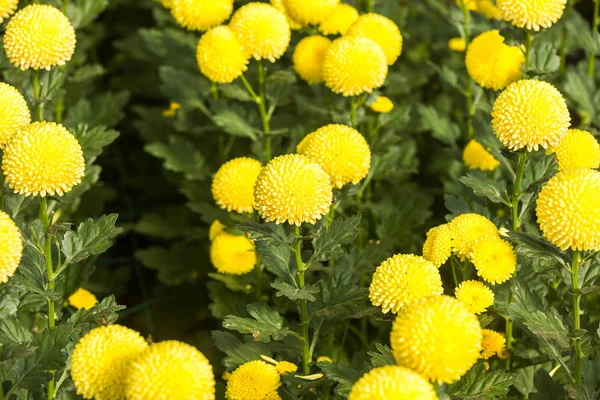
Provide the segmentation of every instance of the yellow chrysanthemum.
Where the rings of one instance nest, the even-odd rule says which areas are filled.
[[[289,154],[277,157],[264,167],[257,180],[254,191],[255,207],[260,215],[268,221],[275,221],[279,224],[286,222],[300,226],[302,222],[314,224],[322,215],[327,214],[332,203],[333,196],[329,175],[316,163],[306,156],[294,154]]]
[[[280,377],[276,367],[263,361],[258,360],[245,363],[236,369],[231,375],[227,383],[227,388],[225,396],[227,400],[262,400],[278,398],[277,391],[281,384]]]
[[[455,297],[468,307],[470,311],[476,314],[480,314],[486,311],[489,307],[493,305],[494,299],[494,293],[489,288],[479,281],[469,280],[461,283],[455,290]]]
[[[71,375],[78,393],[86,399],[105,400],[125,400],[126,373],[132,361],[137,357],[149,346],[139,333],[128,328],[118,325],[111,325],[95,328],[83,337],[76,346],[72,354]]]
[[[189,30],[195,30],[204,31],[220,24],[227,20],[233,11],[233,6],[234,0],[172,0],[171,13],[178,24]]]
[[[484,88],[496,90],[501,90],[510,84],[520,79],[523,75],[522,68],[525,58],[522,51],[518,47],[506,45],[503,38],[496,29],[481,34],[473,39],[467,50],[465,62],[468,73],[475,82]]]
[[[473,139],[465,146],[463,153],[463,161],[469,169],[478,169],[484,171],[494,171],[501,163],[479,143]]]
[[[380,113],[388,113],[392,111],[394,107],[394,103],[387,97],[383,96],[379,96],[371,105],[371,109],[375,112]]]
[[[600,251],[600,172],[589,169],[579,169],[560,172],[550,179],[542,189],[537,200],[537,219],[544,237],[561,249],[584,250]]]
[[[423,257],[438,268],[444,264],[452,254],[452,232],[448,224],[444,224],[433,228],[428,231],[426,236],[426,240],[423,246]]]
[[[212,241],[221,233],[226,229],[226,226],[219,221],[220,220],[215,220],[211,225],[209,229],[209,240]]]
[[[299,76],[310,84],[320,83],[323,81],[322,66],[325,53],[331,43],[329,39],[319,35],[305,37],[297,44],[292,57],[294,69]]]
[[[323,75],[326,86],[336,93],[346,96],[356,96],[366,92],[370,93],[384,84],[388,70],[385,54],[379,45],[370,39],[363,37],[345,37],[334,40],[326,52],[323,64]]]
[[[448,42],[448,48],[453,51],[458,52],[465,52],[466,48],[466,41],[461,37],[453,37],[455,38],[451,38]]]
[[[290,27],[284,14],[271,5],[263,3],[250,3],[243,6],[234,13],[229,25],[238,37],[241,44],[248,56],[258,60],[265,59],[274,62],[282,56],[288,48],[291,38],[291,34]]]
[[[4,150],[2,165],[6,180],[12,190],[18,193],[30,196],[63,195],[80,183],[84,175],[85,163],[81,147],[76,138],[60,124],[49,122],[34,122],[21,130],[11,138]]]
[[[457,256],[463,260],[471,254],[473,244],[480,239],[488,236],[498,238],[499,236],[497,227],[488,219],[483,216],[476,214],[463,214],[453,219],[449,224],[453,241],[453,251]]]
[[[363,375],[353,386],[348,398],[350,400],[371,400],[375,399],[382,400],[437,400],[438,397],[434,388],[428,381],[418,374],[406,368],[393,365],[389,365],[376,368]]]
[[[332,14],[341,0],[283,0],[283,3],[291,18],[304,26],[319,24]]]
[[[23,247],[21,235],[19,229],[8,215],[2,211],[0,211],[0,283],[6,283],[14,274],[21,260]]]
[[[245,157],[241,157],[229,161],[222,165],[216,173],[212,183],[212,194],[218,206],[229,211],[234,211],[240,213],[249,213],[253,212],[254,195],[254,186],[263,166],[259,161]]]
[[[282,375],[290,373],[296,372],[298,368],[295,364],[285,361],[281,361],[276,364],[276,369],[279,374]]]
[[[306,136],[297,147],[297,152],[307,156],[320,165],[330,177],[332,186],[340,188],[349,183],[356,184],[366,177],[369,171],[371,163],[371,152],[368,144],[363,136],[356,130],[345,125],[331,124],[320,128],[316,131]]]
[[[565,100],[559,91],[549,83],[536,80],[522,80],[511,84],[501,93],[494,103],[492,114],[492,127],[496,135],[503,144],[513,151],[524,148],[537,150],[540,146],[544,148],[556,145],[568,131],[570,124],[570,115]]]
[[[519,28],[525,28],[529,30],[533,30],[538,31],[542,28],[548,28],[554,23],[558,21],[562,16],[567,0],[497,0],[497,6],[501,12],[504,20],[508,21],[513,25]]]
[[[490,0],[477,0],[477,7],[476,11],[484,16],[489,19],[502,19],[502,13],[494,3]]]
[[[509,243],[496,236],[490,235],[479,240],[473,244],[469,258],[475,267],[479,276],[487,282],[493,285],[502,283],[510,279],[516,270],[517,258],[513,248]]]
[[[226,232],[222,232],[215,237],[211,243],[210,254],[211,261],[218,272],[235,275],[243,275],[253,270],[257,260],[254,243],[244,235],[233,235]]]
[[[487,329],[482,329],[482,351],[480,357],[484,359],[488,359],[496,355],[502,355],[505,350],[505,345],[506,341],[504,335],[495,331]]]
[[[443,291],[441,277],[437,267],[422,257],[409,254],[398,254],[389,258],[379,265],[374,273],[372,282],[369,288],[369,298],[374,306],[381,306],[383,313],[391,312],[398,313],[401,308],[424,297],[441,295]]]
[[[390,19],[378,14],[373,13],[369,13],[361,16],[348,30],[347,35],[352,36],[360,36],[368,38],[372,40],[380,46],[384,52],[386,59],[388,65],[393,65],[402,52],[403,39],[401,33],[397,25]]]
[[[31,119],[30,111],[24,98],[17,89],[5,83],[0,82],[0,149],[2,149],[11,137],[21,129],[30,123]]]
[[[298,30],[302,28],[302,25],[295,21],[290,17],[288,12],[283,3],[283,0],[270,0],[271,5],[272,5],[280,11],[286,18],[291,29],[294,30]]]
[[[7,24],[4,39],[4,48],[7,56],[13,65],[23,70],[30,68],[37,70],[42,69],[49,69],[53,66],[63,65],[70,60],[75,50],[76,40],[75,31],[68,19],[63,13],[53,6],[38,4],[34,4],[21,9]]]
[[[126,396],[127,400],[167,400],[176,399],[211,400],[215,399],[215,382],[212,367],[204,355],[194,347],[178,341],[164,341],[149,346],[136,360],[132,362],[127,373]]]
[[[206,32],[201,38],[197,47],[197,62],[202,74],[212,81],[218,83],[230,83],[239,77],[247,70],[248,58],[244,52],[242,47],[233,31],[228,26],[218,26]]]
[[[82,309],[88,310],[92,308],[98,301],[95,295],[87,290],[82,288],[78,288],[68,299],[69,304],[78,310],[84,308]]]
[[[482,336],[480,324],[476,316],[472,313],[459,301],[451,297],[443,295],[423,299],[402,309],[393,324],[390,340],[393,354],[398,364],[411,369],[433,382],[442,383],[450,383],[456,381],[474,365],[480,356]]]
[[[171,102],[168,109],[163,110],[162,115],[166,118],[174,118],[177,112],[181,107],[181,105],[180,104],[175,102]]]
[[[353,7],[347,4],[339,3],[332,13],[319,24],[318,28],[321,33],[325,35],[345,35],[349,29],[359,17],[359,12]]]
[[[0,23],[1,23],[6,19],[10,17],[16,10],[18,6],[19,0],[0,0]]]
[[[595,169],[600,167],[600,145],[597,140],[590,132],[574,129],[570,129],[557,145],[553,149],[557,158],[559,170],[565,170],[587,168],[591,168]]]

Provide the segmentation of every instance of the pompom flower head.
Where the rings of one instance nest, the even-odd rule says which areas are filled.
[[[93,329],[81,339],[74,349],[72,357],[71,375],[78,393],[86,399],[105,400],[125,400],[126,373],[132,361],[138,357],[148,346],[145,340],[136,332],[128,328],[118,325],[110,325]]]
[[[569,249],[576,250],[589,250],[596,251],[600,250],[600,172],[589,169],[579,169],[560,172],[551,178],[542,189],[538,197],[536,210],[538,223],[545,238],[555,245],[563,250]]]
[[[81,147],[76,138],[61,125],[53,122],[34,122],[24,128],[11,139],[4,150],[2,165],[6,181],[15,192],[29,196],[63,195],[80,183],[84,175],[85,163]]]
[[[440,273],[434,265],[420,256],[398,254],[384,261],[375,271],[372,282],[369,288],[369,297],[373,305],[382,307],[383,313],[391,312],[398,313],[401,308],[424,297],[441,295],[443,291]]]
[[[496,226],[490,220],[483,216],[476,214],[468,213],[456,217],[449,223],[449,227],[452,233],[453,243],[452,245],[454,253],[463,260],[470,255],[472,248],[476,241],[488,236],[495,237],[499,237],[498,230]]]
[[[481,358],[488,359],[496,355],[500,356],[504,354],[505,349],[506,339],[502,334],[492,330],[486,329],[482,329],[482,347]]]
[[[467,71],[473,80],[482,87],[495,90],[501,90],[510,84],[520,79],[523,75],[522,66],[525,60],[523,53],[518,47],[506,45],[503,38],[496,29],[491,31],[485,32],[476,37],[468,47],[465,60]]]
[[[289,45],[291,37],[290,27],[284,14],[271,5],[263,3],[250,3],[243,6],[234,13],[229,25],[239,38],[241,44],[248,56],[258,60],[265,59],[274,62],[284,54]]]
[[[237,37],[229,27],[225,26],[217,26],[204,34],[200,40],[197,47],[197,61],[201,72],[212,81],[218,83],[230,83],[244,73],[247,69],[248,59]]]
[[[285,16],[292,30],[298,30],[302,28],[302,25],[295,21],[290,17],[288,12],[283,3],[283,0],[270,0],[270,3]]]
[[[566,170],[586,168],[596,169],[600,167],[600,146],[596,138],[589,132],[576,129],[570,129],[567,133],[556,146],[552,148],[556,156],[558,163],[559,170]]]
[[[452,253],[452,232],[448,224],[444,224],[433,228],[428,231],[426,236],[426,240],[423,246],[423,257],[438,268],[446,262]]]
[[[249,213],[253,212],[254,195],[254,186],[257,178],[260,173],[262,166],[260,162],[250,158],[245,157],[241,157],[229,161],[222,165],[215,175],[212,185],[212,191],[213,197],[218,206],[229,211],[234,211],[240,213]]]
[[[79,287],[70,297],[69,295],[68,301],[70,305],[78,310],[82,308],[88,310],[92,308],[98,302],[96,296],[92,293],[85,289]]]
[[[330,15],[331,15],[341,0],[283,0],[283,3],[291,18],[304,26],[313,25],[317,25],[323,21]]]
[[[286,222],[299,226],[303,222],[314,224],[323,215],[328,213],[333,199],[332,189],[329,176],[320,165],[303,155],[291,154],[277,157],[264,167],[257,180],[254,191],[255,207],[259,214],[268,221],[275,221],[279,224]]]
[[[466,41],[461,37],[453,37],[455,38],[451,38],[448,42],[448,48],[453,51],[458,52],[465,52],[466,50]]]
[[[469,280],[461,283],[455,290],[455,297],[465,305],[472,312],[476,314],[480,314],[486,311],[489,307],[493,305],[494,299],[494,294],[489,288],[479,281]]]
[[[559,91],[549,83],[536,80],[520,80],[509,85],[498,97],[494,103],[492,114],[492,127],[499,140],[511,150],[518,150],[524,148],[537,150],[540,146],[544,148],[555,145],[565,136],[570,125],[570,116],[565,100]]]
[[[254,243],[244,235],[233,235],[226,232],[222,232],[215,237],[211,243],[210,254],[211,261],[219,273],[235,275],[243,275],[253,270],[256,264],[257,258]]]
[[[502,14],[503,19],[510,22],[513,25],[519,28],[538,31],[542,28],[548,28],[560,19],[566,6],[567,0],[497,0],[497,6]]]
[[[29,108],[24,98],[17,89],[10,85],[0,82],[0,149],[2,149],[11,137],[21,129],[31,122],[31,117]]]
[[[356,184],[367,176],[371,163],[371,151],[364,137],[356,130],[345,125],[331,124],[320,128],[305,137],[297,147],[297,152],[307,156],[320,165],[329,176],[333,187],[340,188],[349,183]]]
[[[380,113],[388,113],[392,111],[394,107],[394,103],[387,97],[383,96],[379,96],[371,105],[371,109],[375,112]]]
[[[473,139],[465,146],[463,153],[463,161],[469,169],[478,169],[484,171],[494,171],[501,163],[479,143]]]
[[[373,13],[361,15],[358,19],[350,28],[346,34],[350,36],[362,36],[371,39],[381,47],[384,52],[386,59],[388,65],[393,65],[401,53],[402,49],[403,39],[400,31],[397,25],[391,20],[381,15]]]
[[[326,86],[336,93],[346,96],[356,96],[366,92],[370,93],[384,84],[388,70],[385,54],[379,45],[370,39],[361,36],[353,37],[345,36],[334,41],[325,54],[323,65],[323,75]]]
[[[163,400],[180,399],[215,400],[215,382],[212,367],[206,357],[194,347],[178,341],[165,341],[150,345],[131,365],[127,373],[126,400]]]
[[[8,282],[9,278],[13,276],[21,260],[23,247],[21,234],[18,228],[9,215],[0,210],[0,284]]]
[[[283,375],[296,372],[298,368],[295,364],[286,361],[282,361],[280,362],[279,362],[275,365],[276,367],[277,372],[281,375]]]
[[[345,35],[350,27],[359,17],[359,12],[353,7],[347,4],[339,3],[332,13],[319,24],[318,28],[321,33],[325,35]]]
[[[0,23],[1,23],[6,19],[10,17],[17,9],[19,0],[0,0]]]
[[[376,368],[363,375],[353,386],[348,398],[350,400],[371,400],[375,399],[382,400],[437,400],[438,397],[433,387],[428,381],[418,374],[406,368],[393,365],[388,365]]]
[[[469,258],[475,267],[479,276],[492,285],[502,283],[510,279],[516,270],[517,258],[513,248],[509,243],[496,236],[489,235],[477,241],[473,244]]]
[[[63,65],[70,60],[75,50],[76,40],[75,31],[67,17],[56,8],[50,5],[32,4],[22,9],[12,17],[6,27],[4,38],[4,47],[6,55],[12,64],[23,70],[30,68],[37,70],[42,69],[49,70],[52,66]]]
[[[456,381],[468,371],[476,362],[480,355],[482,335],[480,324],[476,316],[472,313],[459,301],[451,297],[443,295],[423,299],[405,307],[400,311],[393,325],[390,340],[393,354],[398,364],[411,369],[433,382],[442,383],[450,383]]]
[[[221,233],[227,228],[227,227],[218,220],[214,220],[209,229],[209,240],[212,241]]]
[[[233,11],[233,6],[234,0],[172,0],[171,13],[178,24],[189,30],[205,31],[226,21]]]
[[[325,53],[332,41],[325,37],[318,35],[314,35],[303,38],[296,46],[293,55],[293,65],[296,72],[301,78],[310,84],[322,83],[323,79],[322,68]]]
[[[227,383],[227,388],[225,396],[227,400],[274,400],[279,398],[277,390],[281,385],[280,376],[275,366],[260,360],[245,363],[236,369],[231,375]]]

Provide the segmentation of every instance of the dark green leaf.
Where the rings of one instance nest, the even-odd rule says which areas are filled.
[[[92,329],[102,325],[111,324],[117,320],[118,315],[117,313],[126,307],[117,304],[113,295],[107,297],[89,309],[80,309],[69,318],[69,322],[73,323],[74,329],[82,333],[85,333]]]
[[[106,251],[112,244],[110,237],[115,229],[115,225],[117,218],[116,214],[102,216],[96,221],[89,219],[79,225],[76,232],[72,231],[67,232],[62,241],[62,251],[65,257],[63,265],[66,265],[83,260],[92,255],[97,255]]]
[[[21,325],[18,319],[14,316],[10,316],[5,318],[0,319],[0,344],[18,344],[30,340],[32,337],[31,333],[27,326]]]
[[[312,258],[313,260],[318,261],[334,260],[342,256],[345,252],[342,246],[349,244],[358,236],[359,232],[358,228],[361,218],[359,214],[345,219],[341,218],[335,219],[327,229],[324,225],[318,230],[316,238],[312,240],[314,252]]]
[[[377,351],[373,351],[367,352],[371,360],[371,364],[375,367],[380,367],[388,365],[395,365],[396,363],[391,348],[385,345],[378,343],[375,344]]]
[[[234,369],[247,362],[255,360],[259,360],[261,355],[270,355],[270,353],[263,343],[253,341],[245,342],[241,342],[235,335],[228,332],[217,331],[213,331],[212,334],[213,339],[217,348],[227,355],[222,361],[224,366],[229,369]]]
[[[286,245],[290,243],[291,241],[287,235],[283,226],[273,223],[266,223],[260,224],[253,221],[247,221],[236,226],[236,228],[250,235],[253,240],[262,242],[267,246]]]
[[[231,109],[226,109],[213,115],[212,119],[215,124],[231,135],[241,137],[246,137],[256,141],[257,137],[253,127],[248,123],[246,119]]]
[[[454,398],[463,399],[493,399],[506,394],[515,380],[515,375],[507,373],[501,370],[492,371],[487,374],[482,364],[477,364],[464,376],[459,381],[449,385],[446,389],[446,393],[450,395]]]
[[[277,290],[276,295],[278,297],[284,296],[294,301],[299,300],[306,300],[312,302],[314,302],[316,299],[315,295],[319,293],[320,289],[318,285],[308,285],[302,288],[297,287],[281,281],[276,281],[278,282],[271,283],[271,287]]]
[[[558,383],[554,381],[547,371],[540,369],[537,373],[534,379],[536,393],[529,394],[529,400],[564,400],[567,398],[564,390],[562,386]]]
[[[112,130],[108,130],[103,126],[97,126],[89,130],[87,125],[79,124],[73,132],[73,134],[77,139],[81,146],[85,157],[88,162],[95,159],[102,152],[103,148],[114,142],[119,135],[119,132]]]
[[[566,265],[567,261],[564,256],[559,250],[544,239],[543,239],[531,234],[522,232],[514,232],[510,231],[509,236],[516,245],[516,249],[519,254],[530,259],[539,261],[542,260],[555,264]]]
[[[420,115],[423,128],[432,132],[433,137],[448,145],[454,145],[460,136],[460,131],[457,125],[448,118],[438,112],[434,107],[430,106],[419,105],[418,110]]]
[[[486,174],[480,171],[472,171],[460,179],[461,182],[472,189],[477,196],[486,197],[491,201],[495,203],[502,203],[504,200],[504,193],[506,189],[502,187],[498,181],[490,179]]]
[[[169,136],[169,143],[151,143],[145,146],[145,150],[154,156],[163,160],[164,166],[167,170],[183,174],[187,180],[202,180],[209,174],[202,153],[196,149],[194,145],[185,137],[178,135]]]
[[[277,310],[273,309],[266,305],[254,303],[247,306],[248,313],[254,318],[243,318],[235,316],[227,316],[223,322],[223,326],[227,329],[234,330],[246,334],[251,334],[254,340],[265,342],[270,342],[272,339],[276,341],[280,340],[292,332],[288,329],[284,327],[284,320]]]
[[[335,392],[342,395],[348,395],[353,385],[362,376],[361,372],[350,367],[330,362],[320,362],[316,364],[323,372],[327,378],[338,383],[338,387]]]

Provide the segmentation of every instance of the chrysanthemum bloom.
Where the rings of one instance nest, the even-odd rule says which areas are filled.
[[[87,310],[92,308],[98,302],[96,296],[92,293],[85,289],[79,287],[68,299],[68,303],[72,306],[78,310],[83,308]]]
[[[297,152],[308,157],[319,164],[329,176],[333,187],[340,188],[349,183],[356,184],[367,176],[371,163],[371,151],[364,137],[356,130],[345,125],[337,124],[331,124],[320,128],[316,131],[306,136],[297,146]]]
[[[0,23],[1,23],[6,19],[10,17],[16,10],[17,9],[19,0],[0,0]]]
[[[444,224],[433,228],[428,231],[426,236],[426,240],[423,246],[423,257],[438,268],[444,264],[452,254],[452,232],[448,224]]]
[[[235,275],[243,275],[253,270],[257,260],[254,243],[244,235],[234,235],[226,232],[222,232],[215,237],[212,241],[210,249],[210,257],[212,263],[219,273],[223,273]]]
[[[373,13],[369,13],[361,16],[348,30],[347,35],[352,36],[360,36],[368,38],[374,41],[381,47],[384,52],[386,59],[388,65],[393,65],[401,53],[402,49],[403,39],[400,31],[397,25],[390,19],[378,14]]]
[[[7,56],[13,65],[23,70],[30,68],[37,70],[42,69],[49,69],[53,66],[63,65],[70,60],[75,50],[76,41],[75,30],[66,16],[53,6],[37,4],[33,4],[22,9],[10,20],[6,27],[4,38],[4,48]]]
[[[470,311],[476,314],[480,314],[486,311],[489,307],[493,305],[494,299],[494,294],[489,288],[479,281],[469,280],[461,283],[455,290],[455,297],[468,307]]]
[[[353,7],[347,4],[339,3],[332,13],[319,24],[318,28],[321,33],[325,35],[345,35],[350,27],[359,17],[359,12]]]
[[[469,258],[475,267],[479,276],[487,282],[493,285],[502,283],[510,279],[516,270],[517,258],[513,248],[509,243],[496,236],[491,235],[478,240],[473,245]]]
[[[243,6],[234,13],[229,25],[238,37],[241,44],[247,55],[257,60],[265,59],[274,62],[282,56],[288,48],[291,37],[290,27],[284,14],[271,5],[263,3],[250,3]]]
[[[233,11],[233,6],[234,0],[172,0],[171,13],[178,24],[190,30],[195,30],[204,31],[220,24],[227,20]]]
[[[584,250],[596,251],[600,250],[600,172],[589,169],[579,169],[560,172],[550,179],[542,189],[538,197],[536,210],[538,223],[543,234],[549,241],[561,249]]]
[[[560,19],[564,11],[567,0],[497,0],[496,3],[502,14],[503,19],[510,22],[513,25],[519,28],[538,31],[542,28],[548,28]]]
[[[227,383],[227,388],[225,396],[227,400],[253,400],[278,399],[277,390],[281,386],[280,376],[275,366],[260,360],[245,363],[236,369],[231,375]]]
[[[276,368],[277,372],[281,375],[285,375],[286,374],[296,372],[298,368],[295,364],[285,361],[281,361],[276,364]]]
[[[503,38],[496,29],[481,34],[472,41],[467,50],[465,62],[468,73],[475,82],[484,88],[496,90],[501,90],[510,84],[520,79],[523,75],[522,68],[525,58],[522,51],[518,47],[506,45]]]
[[[174,118],[177,112],[181,107],[181,105],[180,104],[175,102],[171,102],[168,109],[163,110],[162,115],[166,118]]]
[[[400,311],[393,325],[390,340],[393,354],[398,364],[411,369],[433,382],[442,383],[450,383],[456,381],[474,365],[480,356],[482,335],[480,324],[477,317],[472,313],[459,301],[451,297],[443,295],[423,299],[405,307]]]
[[[324,56],[332,41],[325,37],[318,35],[304,37],[296,46],[293,55],[293,65],[296,72],[302,79],[311,84],[321,83],[323,80],[322,68]]]
[[[226,229],[226,228],[227,227],[218,220],[214,220],[209,229],[209,240],[212,241],[221,233]]]
[[[283,0],[283,3],[291,18],[304,26],[319,24],[332,14],[341,0]]]
[[[374,306],[381,306],[383,313],[391,312],[396,314],[403,307],[424,297],[441,295],[443,291],[441,277],[437,267],[422,257],[409,254],[397,254],[384,261],[375,271],[369,290],[369,298]]]
[[[502,13],[494,3],[490,0],[477,0],[477,12],[483,15],[489,19],[502,19]]]
[[[449,224],[453,241],[453,251],[457,256],[463,260],[470,255],[474,243],[480,239],[488,236],[498,238],[499,236],[497,227],[490,220],[483,216],[470,213],[461,215],[453,219]]]
[[[459,37],[453,37],[455,38],[451,38],[448,42],[448,48],[453,51],[458,52],[465,52],[466,48],[466,42],[463,38]]]
[[[559,170],[565,170],[587,168],[595,169],[600,167],[600,146],[596,138],[589,132],[576,129],[570,129],[567,133],[553,149],[557,159]]]
[[[249,213],[253,212],[254,195],[254,186],[262,168],[260,161],[245,157],[241,157],[229,161],[222,165],[216,173],[212,183],[212,194],[218,206],[229,211],[234,211],[240,213]]]
[[[2,211],[0,211],[0,283],[6,283],[13,275],[19,265],[22,255],[23,248],[21,235],[19,229],[8,215]]]
[[[336,93],[346,96],[356,96],[366,92],[370,93],[384,84],[388,70],[385,54],[379,45],[370,39],[363,37],[345,37],[334,40],[326,52],[323,64],[323,75],[326,86]]]
[[[488,359],[496,355],[501,355],[505,350],[505,346],[506,340],[503,334],[497,332],[492,330],[486,329],[482,329],[482,351],[480,357],[484,359]]]
[[[549,83],[536,80],[520,80],[509,85],[498,97],[494,103],[492,114],[492,127],[499,140],[512,151],[524,148],[537,150],[540,146],[544,148],[555,145],[565,136],[570,125],[570,115],[565,100],[559,91]]]
[[[127,373],[125,394],[127,400],[163,400],[180,399],[211,400],[215,399],[215,382],[212,367],[206,357],[194,347],[178,341],[165,341],[150,345],[136,360],[132,362]]]
[[[389,365],[376,368],[363,375],[353,386],[348,398],[350,400],[371,400],[375,399],[382,400],[437,400],[438,397],[433,387],[428,381],[418,374],[406,368],[394,365]]]
[[[371,109],[375,112],[380,113],[388,113],[392,111],[394,107],[394,103],[387,97],[383,96],[379,96],[371,105]]]
[[[298,30],[302,28],[302,25],[295,21],[290,17],[288,12],[283,3],[283,0],[270,0],[271,5],[272,5],[280,11],[286,18],[292,30]]]
[[[76,138],[61,125],[53,122],[34,122],[21,130],[13,136],[6,146],[2,161],[2,168],[4,172],[6,181],[15,192],[29,196],[63,195],[81,182],[85,171],[85,163],[81,147]]]
[[[22,128],[29,124],[31,121],[30,111],[24,98],[17,89],[10,85],[0,82],[0,149],[2,149],[11,137]]]
[[[248,59],[237,37],[229,27],[225,26],[218,26],[211,29],[203,35],[198,44],[197,49],[197,62],[201,72],[210,80],[217,83],[230,83],[243,74],[247,69]]]
[[[494,171],[501,163],[479,143],[473,139],[465,146],[463,153],[463,161],[469,169],[478,169],[484,171]]]
[[[139,333],[128,328],[118,325],[110,325],[93,329],[81,339],[74,349],[72,357],[71,375],[78,393],[86,399],[105,400],[125,400],[126,373],[132,361],[137,357],[149,346]]]
[[[323,215],[328,213],[333,199],[332,189],[329,176],[320,165],[316,163],[306,156],[294,154],[289,154],[275,158],[264,167],[258,178],[254,189],[255,207],[259,214],[268,221],[275,221],[279,224],[286,222],[299,226],[303,222],[314,224]]]

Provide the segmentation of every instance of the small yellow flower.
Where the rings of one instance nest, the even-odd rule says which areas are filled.
[[[222,232],[215,237],[211,243],[210,254],[211,261],[219,273],[235,275],[243,275],[253,270],[256,264],[257,260],[254,243],[244,235],[233,235],[226,232]]]
[[[162,113],[163,116],[167,118],[174,118],[177,112],[181,107],[181,105],[180,104],[175,102],[171,102],[168,109],[164,110]]]
[[[292,57],[294,69],[301,78],[310,84],[322,83],[323,79],[322,69],[325,52],[331,44],[331,40],[319,35],[304,37],[296,46]]]
[[[393,65],[400,55],[402,50],[403,40],[401,33],[397,25],[391,20],[381,15],[373,13],[369,13],[361,16],[350,28],[346,34],[350,36],[360,36],[368,38],[374,41],[381,47],[384,52],[386,59],[388,65]]]
[[[433,228],[428,231],[426,240],[423,246],[423,257],[438,268],[444,264],[452,254],[452,232],[448,224],[444,224]]]
[[[241,157],[229,161],[222,165],[216,173],[212,183],[212,194],[218,206],[229,211],[234,211],[238,213],[252,213],[254,200],[254,186],[262,168],[260,161],[245,157]]]
[[[518,28],[525,28],[529,30],[533,30],[538,31],[542,28],[548,28],[562,17],[567,1],[568,0],[497,0],[497,5],[501,12],[504,20],[508,21]]]
[[[463,153],[463,161],[469,169],[478,169],[484,171],[494,171],[501,163],[479,143],[473,139],[465,146]]]
[[[322,362],[328,362],[332,363],[334,361],[330,358],[332,357],[324,356],[319,356],[316,360],[317,363]]]
[[[429,382],[420,375],[406,368],[393,365],[389,365],[373,369],[362,376],[353,386],[348,398],[350,400],[439,400],[434,388]]]
[[[74,29],[66,16],[56,8],[50,5],[34,4],[26,7],[17,12],[10,20],[7,25],[4,37],[4,47],[6,55],[14,66],[23,70],[30,68],[37,70],[42,69],[49,70],[52,66],[63,65],[70,60],[75,50],[76,38]]]
[[[477,10],[477,0],[455,0],[456,5],[460,7],[466,6],[469,11],[473,11]]]
[[[359,12],[353,7],[347,4],[339,3],[331,14],[319,24],[318,28],[321,33],[325,35],[345,35],[350,27],[359,17]]]
[[[6,283],[14,274],[21,260],[23,247],[21,234],[20,231],[9,215],[0,210],[0,283]]]
[[[19,0],[0,0],[0,23],[1,23],[6,19],[10,17],[17,9]]]
[[[590,132],[574,129],[570,129],[557,145],[553,148],[558,164],[559,170],[565,170],[587,168],[595,169],[600,167],[600,145],[597,140]]]
[[[215,220],[211,225],[209,229],[209,240],[212,242],[216,237],[217,236],[224,231],[227,227],[220,222],[219,220]]]
[[[475,267],[479,276],[487,282],[493,285],[502,283],[510,279],[516,270],[517,258],[513,248],[509,243],[496,236],[489,235],[477,241],[473,244],[469,258]]]
[[[295,21],[290,17],[288,12],[283,3],[283,0],[270,0],[271,5],[272,5],[280,11],[286,18],[292,30],[298,30],[302,28],[302,25]]]
[[[189,30],[205,31],[226,21],[232,13],[234,0],[172,0],[171,12],[176,22],[183,27]]]
[[[88,310],[92,308],[98,301],[95,295],[87,290],[82,288],[78,288],[68,299],[69,304],[78,310],[84,308],[82,309]]]
[[[484,359],[488,359],[496,355],[500,356],[504,353],[506,340],[503,334],[487,329],[482,329],[482,351],[480,357]]]
[[[494,3],[490,0],[477,0],[477,12],[483,15],[488,19],[493,19],[495,20],[502,19],[502,13]]]
[[[227,383],[227,388],[225,396],[227,400],[271,400],[278,399],[277,390],[281,385],[280,376],[275,366],[260,360],[245,363],[236,369],[231,375]]]
[[[371,109],[375,112],[380,113],[388,113],[392,111],[394,107],[394,103],[387,97],[383,96],[379,96],[371,105]]]
[[[286,374],[296,372],[298,368],[295,364],[285,361],[281,361],[276,364],[276,368],[277,372],[281,375],[285,375]]]
[[[2,149],[13,135],[31,122],[31,117],[29,108],[24,98],[17,89],[10,85],[0,82],[0,149]]]
[[[455,38],[451,38],[448,42],[448,48],[453,51],[458,52],[465,52],[466,50],[466,41],[461,37],[453,37]]]
[[[229,27],[225,26],[218,26],[206,32],[201,38],[197,47],[197,62],[202,74],[212,81],[218,83],[230,83],[244,73],[247,69],[248,59],[237,37]]]
[[[453,241],[453,252],[462,260],[466,259],[471,253],[473,245],[479,240],[487,236],[498,238],[499,236],[497,227],[489,220],[483,216],[476,214],[463,214],[453,219],[449,224]]]
[[[470,311],[476,314],[480,314],[486,311],[489,307],[493,305],[494,299],[494,294],[489,288],[479,281],[469,280],[461,283],[455,290],[455,297],[468,307]]]
[[[340,0],[283,0],[283,3],[291,18],[304,26],[313,25],[317,25],[319,24],[332,14],[335,9],[340,2]]]

